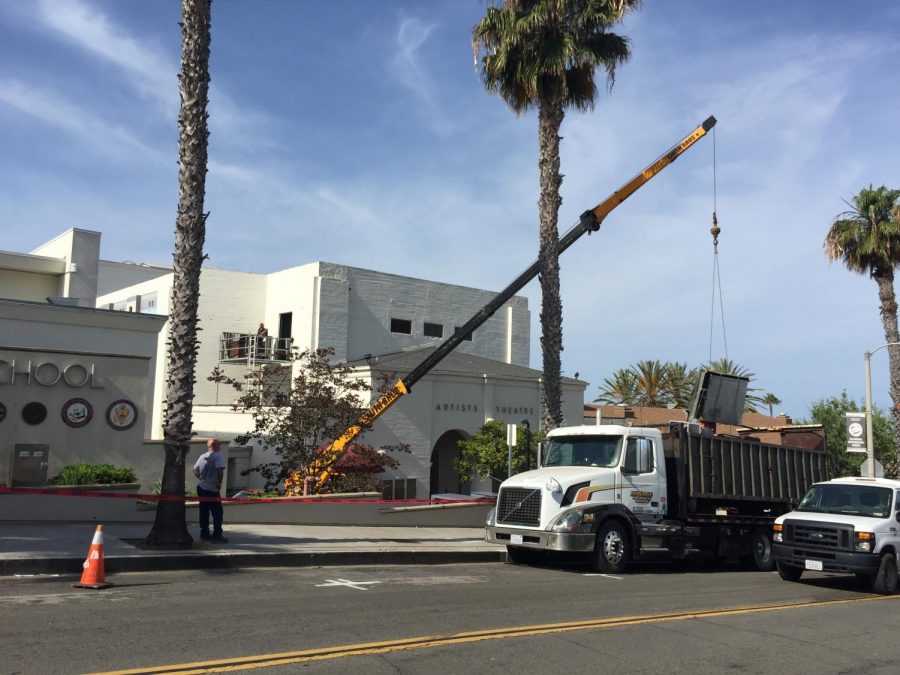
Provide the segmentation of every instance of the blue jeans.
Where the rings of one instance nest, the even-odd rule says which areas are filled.
[[[210,514],[212,516],[213,524],[212,538],[222,537],[223,508],[222,503],[218,501],[200,501],[199,503],[199,523],[202,537],[206,537],[210,536],[209,525]],[[205,489],[198,486],[197,491],[198,497],[210,497],[217,498],[221,496],[218,492]]]

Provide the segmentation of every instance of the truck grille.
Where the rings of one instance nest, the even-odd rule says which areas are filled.
[[[510,524],[536,526],[540,523],[541,490],[509,487],[501,489],[498,502],[497,519],[498,524],[503,523]]]
[[[795,521],[785,521],[786,542],[798,546],[805,546],[844,550],[850,550],[852,538],[852,528],[824,524]]]

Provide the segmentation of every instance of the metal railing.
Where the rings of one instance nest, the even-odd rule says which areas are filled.
[[[271,337],[266,335],[229,332],[225,332],[221,334],[219,350],[219,361],[223,363],[246,363],[250,366],[260,363],[287,363],[291,361],[292,339]]]

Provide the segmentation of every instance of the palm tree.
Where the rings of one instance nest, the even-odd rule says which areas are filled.
[[[208,140],[207,111],[209,79],[211,0],[182,0],[182,56],[179,80],[181,104],[179,119],[179,199],[173,260],[174,276],[168,335],[166,394],[166,407],[163,421],[165,461],[160,494],[183,497],[185,486],[185,461],[192,432],[192,404],[198,341],[197,335],[199,287],[207,215],[204,211]],[[192,546],[193,540],[186,527],[185,506],[182,499],[158,501],[155,521],[146,541],[149,546],[185,548]]]
[[[636,396],[635,405],[646,407],[666,407],[670,401],[666,388],[666,367],[658,360],[643,360],[634,365],[632,369],[634,373],[636,386]]]
[[[544,429],[552,429],[562,423],[561,392],[562,310],[559,286],[558,239],[557,217],[562,200],[560,194],[562,179],[560,172],[559,133],[566,109],[591,110],[598,92],[593,73],[602,66],[611,87],[614,80],[616,67],[630,56],[627,38],[609,32],[640,0],[503,0],[501,4],[489,7],[484,17],[473,29],[473,51],[482,57],[481,78],[487,90],[498,95],[518,114],[538,108],[540,196],[538,204],[540,219],[539,253],[542,299],[541,316],[542,333]]]
[[[852,200],[851,208],[837,216],[826,236],[824,246],[826,257],[831,261],[841,260],[850,271],[868,275],[877,283],[884,334],[887,344],[900,342],[897,319],[897,306],[894,285],[894,268],[900,261],[900,207],[897,203],[900,198],[900,190],[891,190],[884,186],[876,189],[870,184],[869,188],[864,188]],[[890,394],[893,401],[892,413],[895,442],[900,453],[900,347],[892,346],[888,348],[890,382]]]
[[[782,403],[782,402],[778,397],[771,393],[766,393],[766,395],[761,399],[761,403],[768,406],[769,410],[769,416],[773,418],[774,414],[773,407]]]
[[[612,405],[633,405],[637,398],[636,379],[633,369],[620,369],[604,380],[597,397],[594,402]]]
[[[671,362],[665,362],[663,371],[664,387],[667,395],[668,403],[677,408],[689,408],[697,378],[697,369],[688,368],[687,363]]]

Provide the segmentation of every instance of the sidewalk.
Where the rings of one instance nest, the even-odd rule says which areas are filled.
[[[335,526],[226,524],[227,544],[201,542],[196,527],[188,527],[195,541],[193,549],[171,551],[145,550],[133,545],[144,539],[150,530],[150,524],[104,524],[104,553],[106,574],[141,571],[266,566],[311,566],[377,564],[430,564],[468,562],[496,562],[505,560],[505,548],[484,542],[482,528]],[[65,573],[79,575],[95,530],[95,524],[68,524],[35,523],[31,524],[0,524],[0,575]]]

